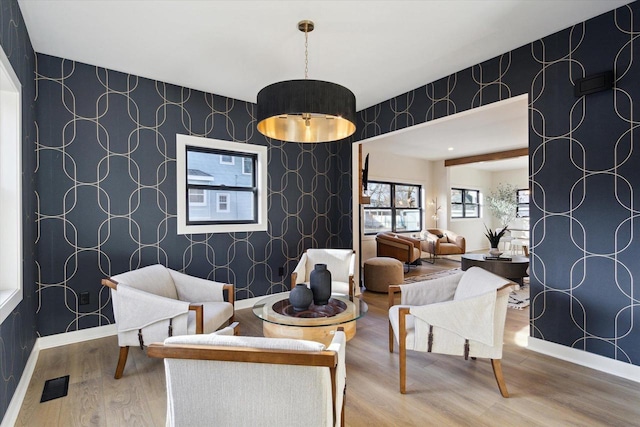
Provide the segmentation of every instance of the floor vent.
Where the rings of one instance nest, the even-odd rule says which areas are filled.
[[[69,375],[67,375],[62,377],[46,380],[40,402],[44,402],[52,400],[58,398],[66,396],[68,392],[69,379]]]

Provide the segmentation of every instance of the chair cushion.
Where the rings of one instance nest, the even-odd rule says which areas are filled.
[[[272,338],[245,336],[241,336],[210,334],[202,334],[200,335],[194,335],[176,336],[168,338],[164,340],[164,344],[179,344],[202,345],[255,348],[278,350],[308,351],[311,352],[322,351],[326,348],[323,344],[313,341],[283,338]]]
[[[133,288],[163,297],[174,299],[178,299],[177,291],[168,269],[160,264],[156,264],[116,275],[111,278],[117,282],[125,284]]]
[[[344,282],[349,282],[349,274],[351,265],[351,261],[353,253],[352,249],[308,249],[306,252],[307,256],[305,281],[309,282],[309,274],[314,268],[315,264],[327,264],[327,269],[331,272],[332,280]]]

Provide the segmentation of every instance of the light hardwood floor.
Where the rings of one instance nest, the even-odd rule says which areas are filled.
[[[510,398],[501,398],[488,360],[466,361],[458,357],[409,352],[407,360],[408,374],[406,395],[399,394],[397,349],[393,354],[388,352],[386,294],[376,294],[364,291],[363,296],[369,307],[369,313],[358,322],[357,334],[347,345],[347,377],[346,426],[621,426],[640,425],[640,387],[637,383],[532,352],[522,346],[528,333],[528,311],[508,310],[502,364]],[[118,356],[117,337],[109,337],[42,351],[17,422],[18,426],[163,426],[165,421],[165,387],[162,361],[149,358],[139,349],[131,349],[123,378],[115,380],[113,376]],[[45,380],[68,374],[70,378],[69,396],[43,403],[39,402]],[[262,335],[261,324],[249,309],[235,312],[243,335]],[[445,260],[439,260],[436,265],[412,269],[410,276],[456,266]]]

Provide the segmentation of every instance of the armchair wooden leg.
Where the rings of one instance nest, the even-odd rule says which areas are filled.
[[[389,352],[392,353],[393,353],[394,349],[394,336],[393,329],[391,323],[392,322],[389,322],[388,329],[389,329],[388,333],[389,337]]]
[[[406,341],[407,337],[406,324],[406,317],[409,313],[409,308],[400,308],[399,313],[399,365],[400,387],[400,392],[404,395],[406,392]]]
[[[508,399],[509,395],[504,379],[501,366],[501,359],[491,359],[491,363],[498,386],[502,396]]]
[[[116,370],[114,377],[115,379],[119,379],[122,377],[126,362],[129,350],[129,346],[124,346],[126,347],[120,347],[119,357]]]

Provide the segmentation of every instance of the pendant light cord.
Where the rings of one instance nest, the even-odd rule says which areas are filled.
[[[309,25],[305,24],[305,32],[304,30],[305,36],[305,80],[308,79],[308,26]]]

